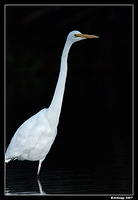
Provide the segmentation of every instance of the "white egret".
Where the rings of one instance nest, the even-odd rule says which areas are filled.
[[[17,159],[20,160],[39,161],[37,175],[38,176],[40,172],[41,165],[43,161],[48,153],[54,141],[57,134],[57,128],[59,121],[64,92],[67,73],[67,63],[68,55],[71,45],[75,42],[79,41],[83,39],[92,38],[98,38],[98,36],[93,35],[89,35],[83,34],[78,31],[73,31],[68,34],[64,48],[62,53],[61,60],[60,71],[56,87],[52,101],[49,107],[50,108],[45,108],[41,110],[36,114],[31,117],[22,124],[17,130],[12,138],[5,155],[5,162],[8,163],[9,161]]]

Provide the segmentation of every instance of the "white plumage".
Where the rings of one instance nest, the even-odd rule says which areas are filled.
[[[14,135],[6,152],[6,162],[13,159],[24,160],[29,160],[31,161],[40,160],[44,161],[45,157],[49,151],[52,144],[56,136],[57,132],[57,128],[53,129],[51,128],[49,123],[46,117],[47,113],[47,109],[43,109],[24,122],[17,130]]]
[[[69,51],[72,44],[77,41],[88,38],[99,38],[97,37],[99,36],[82,34],[78,31],[71,31],[68,36],[62,53],[60,71],[58,80],[52,101],[48,109],[45,108],[40,111],[36,114],[31,117],[27,120],[18,128],[13,137],[7,149],[5,156],[5,162],[8,163],[9,161],[17,159],[20,160],[39,161],[37,175],[39,175],[42,163],[49,151],[53,143],[57,133],[57,128],[59,120],[62,104],[64,92],[67,73],[67,60]]]

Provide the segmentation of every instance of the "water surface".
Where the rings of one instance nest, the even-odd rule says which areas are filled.
[[[38,179],[36,178],[37,166],[38,162],[20,161],[15,161],[8,164],[6,174],[6,195],[39,195],[62,194],[87,194],[91,195],[102,194],[131,194],[131,173],[127,164],[125,168],[111,160],[107,163],[103,163],[100,157],[96,159],[92,163],[87,160],[86,159],[85,163],[81,162],[81,161],[77,163],[71,159],[67,164],[59,162],[54,165],[49,161],[44,161],[41,171],[40,178]],[[70,166],[69,163],[73,163]]]

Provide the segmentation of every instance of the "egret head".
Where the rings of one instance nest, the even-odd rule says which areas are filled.
[[[72,43],[85,39],[90,38],[99,38],[99,36],[93,35],[82,34],[82,33],[76,30],[75,31],[71,31],[68,35],[67,37],[67,41],[71,42]]]

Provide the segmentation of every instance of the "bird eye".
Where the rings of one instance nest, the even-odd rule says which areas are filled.
[[[77,37],[77,34],[74,34],[75,37]]]

